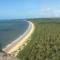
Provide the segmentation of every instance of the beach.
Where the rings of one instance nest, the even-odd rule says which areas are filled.
[[[30,24],[29,25],[27,29],[24,33],[25,34],[22,34],[19,38],[15,40],[11,43],[9,44],[4,48],[2,50],[8,54],[11,54],[16,51],[20,48],[22,48],[23,44],[26,43],[28,42],[26,42],[33,32],[35,28],[34,24],[32,22],[28,21],[26,21]]]

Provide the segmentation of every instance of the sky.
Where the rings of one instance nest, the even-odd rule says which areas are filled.
[[[60,17],[60,0],[0,0],[0,19],[17,19],[30,18],[42,18],[55,17]]]

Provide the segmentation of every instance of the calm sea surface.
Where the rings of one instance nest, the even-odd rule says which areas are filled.
[[[8,20],[10,21],[6,20],[2,20],[2,22],[0,19],[0,46],[4,47],[8,44],[15,40],[16,39],[25,32],[28,27],[29,24],[25,21],[13,20]]]

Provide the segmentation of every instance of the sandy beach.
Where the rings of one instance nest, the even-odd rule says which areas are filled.
[[[35,28],[34,24],[32,22],[28,21],[27,22],[29,23],[29,27],[27,29],[24,33],[25,34],[23,34],[17,39],[8,45],[4,48],[2,50],[6,52],[7,54],[11,54],[16,51],[20,48],[22,48],[23,44],[26,43],[26,42],[33,32]]]

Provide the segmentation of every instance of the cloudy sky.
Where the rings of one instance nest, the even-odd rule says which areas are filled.
[[[60,17],[60,0],[0,0],[0,19],[13,19],[26,18],[39,18],[52,17]]]

